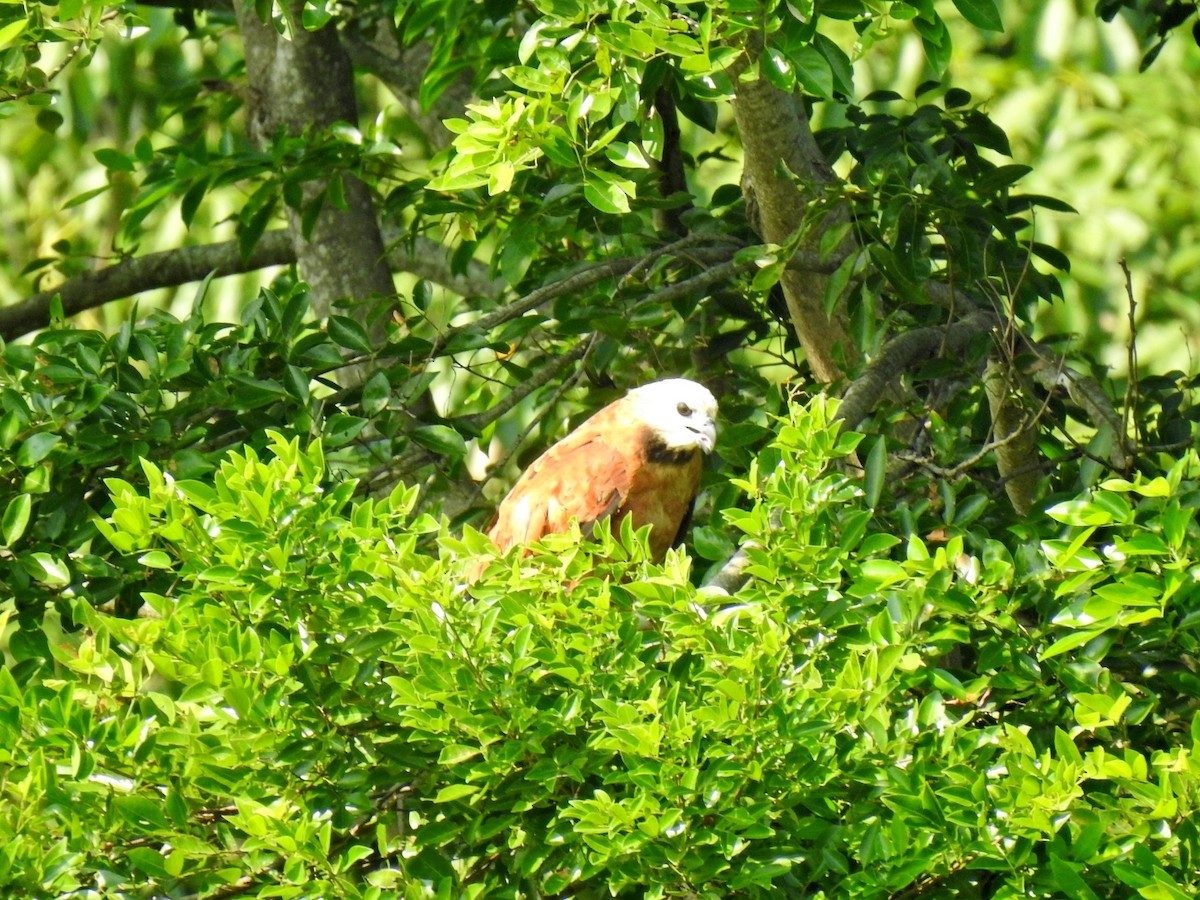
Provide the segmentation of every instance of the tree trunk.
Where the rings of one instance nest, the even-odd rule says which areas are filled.
[[[309,128],[322,129],[340,121],[357,126],[352,66],[331,24],[316,31],[306,31],[300,24],[303,2],[288,1],[284,12],[293,25],[290,36],[280,35],[273,22],[261,22],[250,2],[239,0],[234,4],[245,45],[250,101],[250,134],[255,143],[264,147],[279,130],[296,135]],[[318,315],[329,315],[335,304],[349,302],[350,314],[367,326],[376,342],[383,337],[384,317],[376,315],[374,325],[368,322],[373,299],[391,298],[395,293],[392,275],[384,259],[384,247],[370,191],[358,178],[342,173],[346,209],[326,203],[307,238],[301,233],[301,210],[288,208],[287,215],[300,275],[309,286],[312,305]],[[328,182],[316,181],[304,185],[303,196],[305,205],[320,195]]]
[[[760,79],[739,83],[733,107],[744,153],[743,185],[751,188],[757,206],[759,235],[768,243],[785,244],[796,233],[822,186],[836,182],[836,176],[817,148],[805,110],[796,98]],[[825,311],[825,292],[829,277],[815,273],[801,273],[788,270],[780,277],[791,320],[815,376],[825,384],[839,379],[858,354],[849,337],[844,311],[839,303],[831,318]],[[821,237],[819,228],[805,238],[800,250],[815,251]],[[781,165],[809,187],[806,191],[780,172]],[[822,225],[826,227],[833,223],[828,219]]]

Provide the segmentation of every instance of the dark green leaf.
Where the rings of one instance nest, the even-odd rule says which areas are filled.
[[[327,324],[327,330],[330,337],[335,343],[344,348],[364,353],[370,353],[373,349],[365,328],[358,322],[347,317],[334,315],[329,317]]]
[[[813,46],[803,46],[792,53],[792,60],[796,79],[806,91],[814,96],[831,99],[834,85],[833,73],[825,56]]]
[[[134,162],[130,157],[112,148],[103,148],[94,150],[93,155],[99,163],[107,169],[114,171],[129,172],[134,172]]]
[[[377,371],[368,379],[363,388],[362,401],[363,411],[369,416],[374,416],[386,407],[391,397],[391,387],[389,379],[384,371]]]
[[[429,425],[415,429],[413,433],[413,439],[419,444],[433,451],[442,457],[459,460],[465,457],[466,453],[465,441],[457,431],[445,425]]]
[[[999,32],[1003,31],[1003,25],[999,10],[995,0],[953,0],[955,6],[967,21],[979,28],[990,31]]]
[[[5,546],[10,547],[21,538],[25,531],[29,521],[32,504],[32,497],[27,493],[22,493],[15,496],[9,501],[0,524]]]
[[[32,467],[47,457],[54,448],[62,440],[60,435],[43,432],[32,435],[23,442],[19,448],[16,456],[17,464],[22,467]]]

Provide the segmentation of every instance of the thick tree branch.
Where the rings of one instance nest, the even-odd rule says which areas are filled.
[[[740,82],[732,105],[744,153],[743,187],[749,204],[754,206],[759,233],[766,242],[786,246],[807,228],[799,248],[809,252],[816,250],[821,231],[846,218],[846,213],[838,208],[824,214],[823,220],[814,225],[812,219],[815,204],[827,188],[837,183],[836,175],[821,154],[802,103],[759,78]],[[817,379],[828,384],[842,377],[844,363],[853,360],[856,351],[847,329],[843,309],[837,307],[832,318],[825,313],[826,277],[811,274],[803,275],[788,268],[780,279],[794,329]],[[758,48],[751,47],[749,53],[755,54]]]
[[[992,330],[997,324],[995,316],[978,309],[966,317],[947,326],[933,326],[915,329],[890,339],[861,375],[848,386],[838,410],[838,416],[846,429],[853,429],[868,416],[885,394],[894,388],[899,376],[917,363],[935,356],[958,355],[964,352],[971,340]]]
[[[751,553],[762,548],[762,544],[754,540],[746,540],[739,548],[723,565],[704,581],[702,588],[705,594],[732,595],[748,583],[751,577],[746,571],[751,562]],[[779,524],[773,520],[773,530]]]
[[[247,257],[241,257],[237,241],[182,247],[124,260],[111,266],[74,276],[51,290],[42,291],[12,305],[0,308],[0,338],[10,340],[48,326],[53,299],[60,296],[66,317],[150,290],[176,287],[201,280],[214,272],[218,277],[242,274],[275,266],[290,265],[297,260],[289,232],[281,229],[265,232]],[[385,258],[391,269],[424,278],[458,295],[498,299],[505,289],[504,281],[491,277],[484,265],[472,262],[465,274],[456,274],[451,267],[452,249],[425,237],[396,237]]]
[[[1111,400],[1094,380],[1078,373],[1064,364],[1060,358],[1038,345],[1030,344],[1038,359],[1029,374],[1048,391],[1059,389],[1064,390],[1071,401],[1088,415],[1094,424],[1105,424],[1111,428],[1115,437],[1108,461],[1116,471],[1127,472],[1132,462],[1127,451],[1128,437],[1122,416],[1115,408]]]
[[[1011,359],[1000,360],[994,354],[988,361],[984,374],[984,387],[991,414],[997,469],[1003,480],[1006,494],[1018,515],[1027,515],[1032,507],[1038,474],[1037,432],[1033,421],[1026,414],[1013,389],[1014,368]]]
[[[659,114],[663,129],[662,158],[658,163],[659,181],[659,194],[664,200],[678,194],[688,193],[681,134],[675,102],[669,86],[663,85],[655,92],[654,107]],[[663,233],[682,237],[688,233],[683,221],[683,214],[694,205],[690,200],[683,205],[656,209],[654,214],[656,226]]]
[[[52,290],[43,291],[13,305],[0,308],[0,338],[10,340],[47,326],[50,321],[50,309],[54,298],[60,296],[64,314],[68,316],[149,290],[174,287],[201,280],[213,272],[220,276],[240,274],[271,266],[286,265],[294,261],[295,255],[286,232],[281,230],[265,233],[247,258],[240,255],[237,241],[179,248],[129,259],[102,269],[72,277]]]

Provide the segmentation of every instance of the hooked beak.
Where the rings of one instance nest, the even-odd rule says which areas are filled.
[[[697,443],[705,454],[711,453],[714,449],[716,438],[716,427],[715,422],[711,419],[707,419],[698,426],[689,426],[690,430],[696,434],[697,438]]]

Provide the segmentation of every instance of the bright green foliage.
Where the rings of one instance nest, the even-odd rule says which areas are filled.
[[[36,623],[45,602],[85,594],[94,606],[113,601],[126,613],[141,604],[136,592],[147,584],[166,587],[171,577],[114,554],[94,537],[93,517],[109,508],[103,479],[116,476],[142,483],[139,457],[152,461],[182,479],[207,478],[229,445],[263,446],[266,427],[287,427],[307,439],[319,435],[344,466],[364,475],[381,458],[372,457],[362,433],[370,418],[372,440],[386,442],[397,429],[397,413],[389,406],[393,379],[409,378],[405,366],[381,367],[362,392],[336,394],[326,376],[342,368],[363,339],[361,325],[335,316],[325,324],[310,320],[304,292],[292,291],[281,296],[265,290],[238,325],[205,322],[196,309],[183,320],[159,311],[140,323],[122,325],[115,334],[63,327],[41,332],[30,344],[7,346],[0,364],[0,537],[8,551],[0,561],[0,584],[20,601],[22,629],[9,649],[18,662],[46,658],[48,651]],[[408,446],[407,438],[385,451],[384,460]],[[399,339],[388,347],[400,352],[413,342]]]
[[[1040,30],[1057,0],[1027,12],[989,0],[663,3],[566,0],[304,4],[297,21],[268,2],[255,7],[282,29],[330,27],[371,64],[371,40],[393,37],[391,61],[425,60],[419,84],[358,79],[361,121],[250,142],[246,58],[228,7],[156,9],[79,1],[0,8],[0,64],[9,255],[0,286],[13,300],[116,257],[232,237],[245,261],[287,210],[304,233],[361,178],[396,245],[397,292],[381,317],[359,297],[317,321],[291,272],[237,310],[213,316],[207,281],[192,305],[100,330],[55,327],[3,350],[0,378],[0,895],[121,897],[736,896],[1182,898],[1198,892],[1197,458],[1191,447],[1197,414],[1186,375],[1143,380],[1128,396],[1132,461],[1119,479],[1100,468],[1118,434],[1050,394],[1038,415],[1051,509],[1014,522],[981,450],[996,434],[973,370],[988,342],[911,372],[912,409],[877,408],[869,440],[838,434],[833,405],[818,398],[775,421],[776,382],[802,373],[789,324],[770,294],[786,260],[832,208],[854,214],[814,242],[830,308],[844,303],[863,360],[907,327],[945,324],[950,286],[1029,321],[1058,297],[1066,258],[1042,240],[1060,186],[1125,181],[1186,238],[1195,209],[1162,164],[1177,148],[1173,121],[1157,115],[1141,168],[1097,139],[1125,111],[1099,106],[1071,153],[1059,148],[1060,94],[1021,32]],[[505,473],[621,388],[669,372],[721,380],[723,435],[689,551],[717,567],[745,536],[753,581],[733,596],[702,588],[683,550],[659,567],[645,561],[644,535],[554,536],[527,556],[499,560],[469,589],[463,573],[491,549],[478,533],[429,512],[486,505],[462,475],[474,442],[507,453]],[[740,191],[728,102],[745,76],[797,94],[837,175],[785,247],[758,246]],[[1022,52],[1022,77],[1052,84],[1037,102],[943,83],[967,45],[973,73]],[[424,113],[450,96],[451,150],[379,85],[414,93]],[[1162,228],[1172,295],[1190,297],[1192,244]],[[1025,192],[1022,141],[1052,146],[1042,187]],[[920,48],[899,80],[872,48]],[[678,150],[683,181],[666,186],[656,166]],[[929,422],[916,441],[894,419]]]
[[[110,478],[113,512],[99,527],[109,543],[170,579],[168,588],[143,593],[150,615],[127,620],[98,613],[82,595],[68,604],[79,629],[54,631],[48,666],[0,671],[0,740],[6,767],[0,806],[0,881],[6,891],[56,895],[91,887],[106,896],[208,896],[237,883],[243,896],[307,897],[600,895],[890,897],[908,889],[948,896],[1188,897],[1194,893],[1200,772],[1194,680],[1177,662],[1195,652],[1194,455],[1161,479],[1108,483],[1091,496],[1050,511],[1069,529],[1053,540],[899,537],[835,463],[858,442],[831,424],[832,405],[819,399],[792,414],[742,484],[755,503],[729,521],[763,546],[753,553],[754,583],[733,598],[693,588],[682,553],[658,567],[644,561],[644,535],[551,538],[533,556],[497,561],[469,592],[461,582],[465,564],[488,549],[473,530],[460,538],[414,510],[414,490],[355,504],[353,481],[331,482],[320,446],[272,436],[267,453],[231,452],[204,483],[143,463],[144,489]]]

